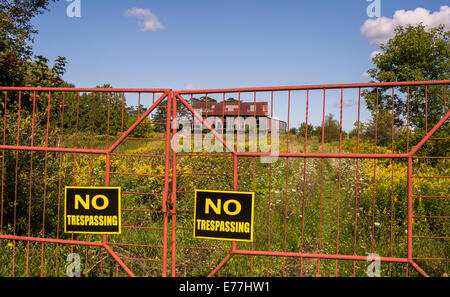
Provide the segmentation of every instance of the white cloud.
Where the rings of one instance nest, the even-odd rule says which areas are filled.
[[[380,51],[373,51],[370,55],[369,62],[372,62],[373,58],[375,58],[378,54],[382,54],[381,53]]]
[[[344,108],[348,107],[352,107],[355,103],[354,100],[350,99],[346,99],[342,101],[342,107]],[[339,102],[335,103],[334,106],[336,108],[340,108],[341,104],[340,99]]]
[[[354,101],[350,99],[346,100],[343,100],[343,107],[350,107],[354,105]]]
[[[441,6],[440,10],[432,13],[428,10],[424,8],[417,8],[414,10],[404,11],[406,10],[397,10],[394,14],[393,18],[383,17],[367,20],[360,29],[362,35],[370,40],[371,45],[379,45],[386,42],[394,36],[394,29],[398,26],[415,25],[419,23],[423,23],[423,25],[429,28],[435,27],[441,24],[446,25],[446,30],[450,29],[450,6]]]
[[[156,15],[149,10],[151,9],[145,8],[147,9],[133,7],[125,12],[125,16],[130,17],[134,17],[138,19],[139,21],[139,27],[140,25],[142,31],[146,32],[147,31],[153,31],[153,32],[164,29],[164,27],[159,21]]]
[[[369,73],[366,72],[360,75],[365,78],[370,78],[370,77]]]
[[[186,85],[185,85],[183,89],[186,90],[198,90],[202,89],[202,86],[200,85],[196,85],[189,83]]]

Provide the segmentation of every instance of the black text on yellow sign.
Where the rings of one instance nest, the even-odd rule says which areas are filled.
[[[121,191],[119,187],[65,187],[65,213],[64,218],[65,220],[64,229],[66,233],[82,233],[105,234],[117,234],[121,233]]]
[[[194,238],[200,238],[239,241],[253,241],[253,215],[254,193],[250,192],[220,191],[196,190],[195,195],[194,230]]]

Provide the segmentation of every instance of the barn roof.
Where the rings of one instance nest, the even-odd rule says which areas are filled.
[[[204,102],[194,102],[193,107],[196,111],[201,112],[202,116],[223,116],[268,116],[268,102]]]

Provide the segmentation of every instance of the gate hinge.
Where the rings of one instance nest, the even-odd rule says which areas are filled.
[[[173,203],[171,201],[167,200],[166,201],[166,205],[170,212],[172,212],[174,208]]]
[[[172,199],[173,193],[165,192],[163,193],[165,200],[165,204],[163,204],[163,212],[165,213],[169,212],[173,213],[175,212],[174,208],[175,209],[173,202],[171,201]]]

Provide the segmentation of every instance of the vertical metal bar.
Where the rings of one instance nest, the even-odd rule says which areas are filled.
[[[256,124],[255,128],[254,126],[255,131],[254,135],[256,136],[256,134],[258,130],[258,126],[259,120],[257,119],[256,112],[256,90],[254,93],[254,116]],[[256,161],[256,157],[254,157],[253,160],[253,167],[252,186],[252,191],[255,192],[255,173]],[[253,277],[253,255],[251,255],[250,260],[251,277]],[[252,240],[251,245],[251,250],[254,250],[254,244]],[[258,138],[254,140],[258,143]],[[256,149],[257,151],[257,147],[256,145]]]
[[[241,100],[241,92],[239,92],[238,95],[238,113],[237,122],[236,145],[236,151],[239,151],[239,133],[241,132],[240,127],[240,118]],[[236,184],[237,186],[237,181]]]
[[[5,169],[4,165],[5,161],[5,150],[2,150],[2,171],[1,196],[0,217],[0,230],[3,230],[3,219],[4,199],[4,177]],[[6,143],[6,128],[7,120],[6,122],[7,108],[7,101],[8,93],[6,90],[5,93],[4,114],[3,123],[3,145],[7,144]],[[1,246],[0,244],[0,248],[1,250]]]
[[[110,114],[111,96],[111,92],[109,92],[108,95],[108,101],[107,118],[107,126],[106,149],[110,148],[109,147],[109,142],[110,124]]]
[[[17,206],[18,184],[18,170],[19,162],[18,164],[19,155],[19,151],[16,151],[15,158],[15,182],[14,187],[15,191],[14,195],[13,228],[13,234],[16,235],[16,231],[17,211]],[[21,103],[22,93],[23,92],[19,91],[18,107],[18,111],[17,132],[16,145],[19,146],[20,142],[20,134],[21,112]],[[12,275],[14,278],[15,270],[15,256],[16,240],[13,240],[13,252],[12,271]]]
[[[285,183],[285,187],[284,216],[284,234],[283,251],[285,252],[287,251],[286,247],[287,239],[287,201],[288,183],[289,163],[289,159],[287,156],[286,161],[286,166]],[[284,277],[285,275],[285,258],[283,255],[282,274]]]
[[[408,226],[407,231],[407,247],[408,259],[412,261],[412,159],[410,156],[408,159],[407,175],[408,181],[408,191],[407,204],[408,202],[407,211]],[[409,152],[409,133],[410,105],[409,107],[410,99],[410,87],[408,87],[407,92],[407,152]],[[410,273],[408,272],[409,267],[407,263],[406,276]]]
[[[238,189],[238,156],[235,154],[233,154],[233,191],[237,191]],[[236,250],[236,242],[234,241],[232,241],[232,246],[231,250],[233,251]],[[239,132],[239,129],[238,130]]]
[[[121,130],[122,135],[124,131],[124,117],[125,101],[125,94],[126,93],[122,92],[122,115]]]
[[[140,118],[140,114],[141,100],[141,94],[142,93],[138,92],[138,119]]]
[[[224,91],[223,95],[222,108],[222,138],[225,133],[225,100],[226,94]]]
[[[374,253],[374,244],[375,224],[375,216],[376,208],[375,210],[376,182],[376,174],[377,160],[375,157],[374,161],[373,178],[373,189],[372,210],[372,234],[371,243],[372,253]],[[376,105],[375,126],[375,139],[374,150],[374,154],[376,154],[377,150],[377,143],[378,113],[378,111],[379,89],[377,87],[376,100]]]
[[[301,239],[301,253],[304,253],[304,212],[305,208],[306,192],[306,158],[303,158],[303,188],[302,209],[302,219],[301,234],[302,232]],[[308,128],[309,106],[309,89],[307,89],[306,108],[306,117],[305,138],[304,151],[305,153],[309,150],[307,148]],[[303,276],[303,257],[300,257],[300,276]]]
[[[407,221],[408,219],[407,226],[407,255],[409,260],[412,261],[413,254],[412,245],[412,239],[413,221],[412,223],[413,217],[413,202],[412,198],[413,184],[412,172],[413,168],[412,165],[412,157],[408,157],[407,174],[408,185],[407,200]]]
[[[308,127],[309,121],[308,123],[309,111],[309,94],[310,90],[308,88],[307,90],[306,108],[306,112],[305,135],[304,152],[306,153],[308,151],[307,147],[308,131]]]
[[[339,254],[339,233],[340,213],[341,183],[341,164],[343,159],[339,158],[338,173],[338,190],[337,211],[337,221],[336,242],[336,254]],[[340,113],[340,123],[339,144],[339,153],[342,153],[342,134],[343,124],[342,120],[343,114],[343,90],[341,87]],[[335,270],[336,278],[338,275],[338,261],[336,258],[336,265]]]
[[[162,268],[162,276],[165,277],[167,276],[167,247],[168,225],[168,217],[167,206],[169,186],[169,181],[170,159],[170,144],[171,122],[171,113],[173,92],[171,90],[167,97],[167,104],[166,119],[165,152],[165,180],[163,196],[162,202],[163,218],[163,245]],[[176,105],[172,107],[176,110]]]
[[[268,212],[268,241],[267,250],[270,251],[270,239],[271,239],[270,235],[271,225],[271,202],[272,182],[272,164],[270,161],[269,166],[269,191]],[[273,117],[273,95],[274,93],[275,92],[271,91],[271,112],[269,124],[269,130],[271,131],[270,138],[271,142],[270,147],[270,152],[272,152],[272,133],[271,128],[272,130],[272,125],[271,121]],[[269,256],[267,256],[266,261],[266,276],[269,276]]]
[[[62,179],[61,181],[62,169],[62,163],[63,155],[61,151],[59,154],[59,160],[58,183],[58,196],[57,217],[56,238],[59,239],[59,235],[60,215],[60,208],[61,202],[60,204],[61,192],[61,187]],[[65,97],[65,93],[62,93],[62,104],[60,107],[61,121],[61,125],[60,146],[64,148],[64,117]],[[59,244],[56,244],[55,257],[55,275],[57,278],[58,274],[58,252]]]
[[[355,210],[354,214],[355,218],[354,223],[354,251],[353,255],[356,256],[356,252],[357,232],[358,202],[358,189],[359,167],[359,158],[357,158],[356,161],[356,167],[355,188]],[[356,152],[358,155],[359,151],[360,129],[360,118],[361,96],[361,88],[359,88],[358,103],[358,110],[357,131],[357,135]],[[353,260],[353,277],[355,277],[356,271],[356,262],[357,261]]]
[[[110,175],[111,169],[110,171],[111,159],[111,153],[107,152],[106,154],[105,175],[105,187],[109,187],[110,185]],[[105,239],[103,242],[106,243]]]
[[[77,92],[77,96],[76,113],[75,132],[75,146],[78,147],[78,137],[79,117],[80,97],[80,92]],[[76,178],[76,173],[77,155],[75,151],[74,153],[74,160],[73,165],[74,163],[73,170],[73,185],[75,186],[77,185]],[[71,237],[72,241],[74,239],[74,235],[72,232]],[[73,244],[71,247],[71,253],[73,253]]]
[[[410,87],[408,87],[407,90],[407,152],[409,152],[409,126],[410,110],[409,102],[410,104]]]
[[[95,103],[96,105],[95,97],[95,92],[92,92],[92,97],[91,118],[91,128],[90,145],[90,149],[94,149],[94,140],[95,112]],[[92,186],[93,156],[92,152],[89,155],[90,160],[89,167],[89,178],[88,180],[89,186]],[[100,276],[103,276],[103,254],[104,250],[102,249],[101,248],[100,263]],[[86,244],[85,249],[85,267],[88,267],[88,250],[89,248]],[[89,234],[86,234],[86,241],[90,240],[89,239]],[[85,273],[86,277],[87,275],[87,270]]]
[[[194,131],[194,140],[195,138],[195,116],[193,112],[191,112],[192,121],[191,124],[191,131]],[[193,94],[190,94],[190,105],[193,106]],[[176,95],[173,96],[177,97]]]
[[[269,167],[269,192],[268,211],[268,227],[267,236],[268,238],[267,251],[270,251],[270,241],[271,237],[270,237],[271,217],[271,202],[272,182],[272,165],[270,162]],[[268,278],[269,274],[269,256],[267,256],[266,261],[266,275]]]
[[[425,134],[429,133],[428,132],[428,104],[427,100],[428,102],[428,95],[427,97],[428,90],[426,85],[425,88],[425,126],[426,132]]]
[[[391,173],[391,204],[390,215],[391,219],[390,226],[390,233],[389,256],[392,257],[392,252],[393,230],[393,222],[394,200],[394,168],[395,164],[394,157],[391,161],[392,170]],[[391,137],[391,153],[394,154],[394,119],[395,115],[394,106],[395,108],[394,101],[395,96],[394,91],[394,86],[392,89],[392,110]],[[389,262],[389,276],[391,276],[391,264],[393,263]]]
[[[110,185],[110,169],[111,157],[111,153],[109,152],[106,153],[105,168],[105,187],[109,187]],[[105,248],[106,250],[108,246],[107,243],[107,234],[103,234],[102,237],[102,241]],[[101,256],[100,254],[101,260],[100,264],[101,266],[101,276],[103,273],[103,251],[104,249],[102,247],[101,252]],[[87,258],[86,256],[86,260],[87,262]],[[119,260],[121,259],[119,258],[118,258]],[[117,261],[116,264],[118,263]]]
[[[205,93],[205,117],[207,120],[208,116],[208,93]]]
[[[45,234],[45,217],[46,207],[47,175],[47,169],[48,153],[49,152],[45,151],[44,170],[44,183],[43,204],[43,208],[42,229],[42,238],[44,238]],[[51,105],[51,91],[49,91],[48,96],[47,116],[46,135],[45,147],[47,148],[48,147],[49,137],[50,115]],[[44,242],[42,242],[41,249],[41,276],[43,276],[44,250]]]
[[[233,155],[233,191],[237,191],[238,189],[238,157],[237,155]]]
[[[444,93],[443,91],[444,97],[443,95],[444,99],[444,114],[446,114],[447,110],[446,97],[446,93],[447,85],[442,86],[444,87]]]
[[[80,97],[80,92],[77,92],[77,98],[76,115],[76,122],[75,137],[75,141],[77,147],[78,145],[78,131],[79,117],[79,113]],[[75,155],[76,157],[76,152]]]
[[[177,194],[176,196],[177,186],[177,158],[176,141],[173,142],[172,153],[172,193],[171,197],[172,209],[172,237],[171,260],[171,276],[174,277],[176,276],[176,237],[177,239],[176,232],[176,202]],[[177,132],[177,100],[176,96],[172,96],[173,125],[172,126],[172,138]]]
[[[289,154],[289,146],[290,130],[289,132],[290,128],[290,106],[291,96],[291,92],[289,89],[288,96],[288,119],[287,128],[288,132],[287,139],[287,151]]]
[[[323,188],[323,174],[324,160],[325,159],[321,158],[321,163],[320,194],[320,201],[319,232],[319,253],[323,252],[322,251],[322,210]],[[322,131],[321,148],[321,152],[324,153],[324,138],[325,116],[325,112],[326,94],[326,90],[324,87],[323,92],[323,103],[322,124]],[[318,276],[320,276],[320,258],[317,259],[318,263]]]
[[[110,175],[111,169],[110,171],[111,161],[111,154],[109,151],[106,153],[105,160],[105,187],[109,187],[110,185]],[[109,138],[110,118],[110,112],[111,96],[111,92],[108,92],[108,101],[107,122],[107,130],[106,149],[110,148],[109,147]],[[102,241],[105,246],[106,246],[108,241],[108,237],[107,234],[103,234],[102,237]],[[101,251],[101,255],[102,259],[101,266],[103,269],[103,248]],[[116,265],[118,264],[116,261]]]
[[[288,183],[289,163],[289,159],[287,156],[286,161],[286,166],[285,187],[285,191],[284,212],[284,238],[283,249],[285,253],[286,251],[287,235],[287,201]],[[291,92],[289,89],[288,94],[288,110],[287,131],[288,129],[286,148],[287,152],[289,152],[290,122],[290,106],[291,96]],[[283,277],[285,274],[285,257],[283,257],[282,272]]]
[[[30,169],[29,176],[30,174],[29,185],[29,192],[28,213],[28,223],[27,236],[31,236],[31,214],[32,192],[32,184],[33,162],[33,151],[31,151],[30,154]],[[34,147],[34,126],[35,122],[36,104],[36,91],[34,91],[33,94],[33,105],[32,116],[31,137],[31,141],[30,145]],[[26,258],[26,277],[28,277],[29,269],[29,251],[30,243],[31,242],[27,241]]]

